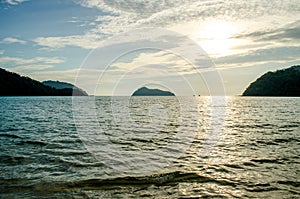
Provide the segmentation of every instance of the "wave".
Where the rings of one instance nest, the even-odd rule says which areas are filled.
[[[89,189],[94,189],[103,190],[112,189],[129,186],[142,187],[148,187],[154,185],[159,186],[174,185],[187,182],[189,183],[193,182],[202,183],[215,183],[220,185],[231,186],[236,186],[237,183],[226,180],[221,180],[212,178],[194,173],[187,173],[176,171],[174,172],[148,176],[132,177],[134,176],[121,177],[110,179],[89,179],[76,181],[62,182],[40,182],[37,184],[26,185],[22,185],[18,186],[18,190],[26,191],[27,190],[36,191],[40,191],[44,193],[48,192],[67,191],[75,190],[80,189],[80,190]],[[10,187],[10,185],[3,187],[6,191],[6,192],[10,192],[16,189],[16,186]]]
[[[283,124],[285,125],[280,125],[279,128],[296,128],[300,127],[300,125],[298,124]]]
[[[285,164],[283,163],[289,159],[286,158],[280,158],[276,159],[251,159],[251,161],[257,163],[262,164],[266,164],[264,163],[269,164]]]
[[[288,138],[277,138],[273,140],[275,143],[285,143],[296,142],[300,142],[300,140],[296,138],[292,137]]]
[[[23,137],[13,134],[0,134],[1,137],[5,137],[14,138],[20,138],[20,139]]]
[[[265,146],[274,145],[278,145],[286,143],[299,142],[300,142],[300,140],[298,138],[294,137],[290,137],[288,138],[278,138],[267,140],[257,140],[256,143],[252,143],[252,145],[259,146],[256,144],[267,145]]]
[[[91,187],[95,186],[97,187],[118,186],[123,186],[130,185],[130,186],[134,185],[138,186],[149,185],[168,185],[175,184],[181,182],[207,182],[214,181],[214,180],[208,177],[197,175],[199,174],[193,173],[185,173],[177,171],[174,172],[155,175],[147,176],[134,177],[132,176],[122,177],[111,179],[90,179],[82,181],[75,182],[73,185],[76,187],[80,187],[85,186]]]
[[[247,185],[246,190],[250,192],[270,192],[274,191],[285,190],[285,188],[280,187],[282,186],[277,186],[281,184],[284,185],[292,186],[296,188],[297,188],[300,186],[300,182],[298,181],[275,181],[273,182],[265,183],[261,183],[249,184]],[[292,189],[291,188],[287,191],[293,194],[299,194],[300,192]]]
[[[45,146],[48,144],[46,143],[41,141],[31,140],[24,140],[19,144],[24,145],[32,145],[41,146]]]
[[[1,164],[12,165],[19,165],[25,163],[29,163],[34,161],[34,159],[30,157],[26,156],[16,156],[6,155],[2,155],[1,154],[0,159]]]

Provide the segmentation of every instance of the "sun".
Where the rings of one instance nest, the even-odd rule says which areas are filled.
[[[209,21],[211,22],[207,22],[202,25],[200,25],[200,28],[199,37],[209,39],[226,39],[230,38],[233,34],[235,30],[235,27],[231,23],[224,21]]]
[[[236,30],[236,27],[231,23],[224,21],[209,21],[200,25],[197,34],[197,39],[202,48],[209,54],[217,56],[223,56],[229,54],[230,54],[230,50],[235,44],[235,40],[231,37],[235,34]]]

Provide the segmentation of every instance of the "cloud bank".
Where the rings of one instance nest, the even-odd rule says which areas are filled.
[[[298,37],[299,27],[296,23],[295,28],[287,29],[284,25],[287,19],[294,21],[300,17],[300,8],[298,0],[278,0],[271,3],[267,0],[258,0],[248,1],[232,0],[228,1],[216,0],[154,0],[150,1],[146,0],[75,0],[79,5],[91,8],[96,8],[107,13],[97,16],[95,20],[96,27],[89,30],[83,35],[76,35],[60,37],[40,37],[33,40],[38,45],[51,48],[62,48],[68,46],[75,46],[87,49],[92,49],[103,40],[111,36],[136,28],[147,27],[172,28],[173,25],[182,24],[193,21],[200,23],[203,21],[212,19],[223,19],[229,21],[258,21],[257,27],[249,27],[248,32],[244,32],[238,37],[249,37],[259,35],[274,39],[288,37]],[[272,27],[277,34],[269,32]]]
[[[8,37],[4,38],[1,42],[0,40],[0,44],[11,44],[15,43],[20,44],[26,44],[27,42],[23,40],[18,39],[18,38],[11,37]]]

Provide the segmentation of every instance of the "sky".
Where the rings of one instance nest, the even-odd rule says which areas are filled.
[[[144,85],[160,85],[180,95],[198,94],[203,95],[240,95],[250,83],[266,72],[286,68],[290,66],[300,64],[300,7],[299,0],[278,0],[272,1],[260,0],[115,0],[0,0],[0,67],[42,81],[51,79],[73,83],[86,90],[89,94],[100,95],[129,95],[137,88]]]

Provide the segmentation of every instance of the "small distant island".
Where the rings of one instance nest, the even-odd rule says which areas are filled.
[[[56,81],[50,81],[40,82],[31,78],[22,76],[16,73],[10,72],[4,69],[0,68],[0,96],[87,96],[87,93],[81,89],[69,83],[62,82]]]
[[[243,96],[300,96],[300,65],[296,65],[282,70],[278,70],[274,72],[268,72],[263,75],[256,80],[255,82],[251,83],[249,87],[244,91]]]
[[[141,87],[143,88],[140,88],[133,93],[132,96],[175,96],[175,94],[171,92],[167,91],[165,91],[158,89],[150,89],[146,87]]]

